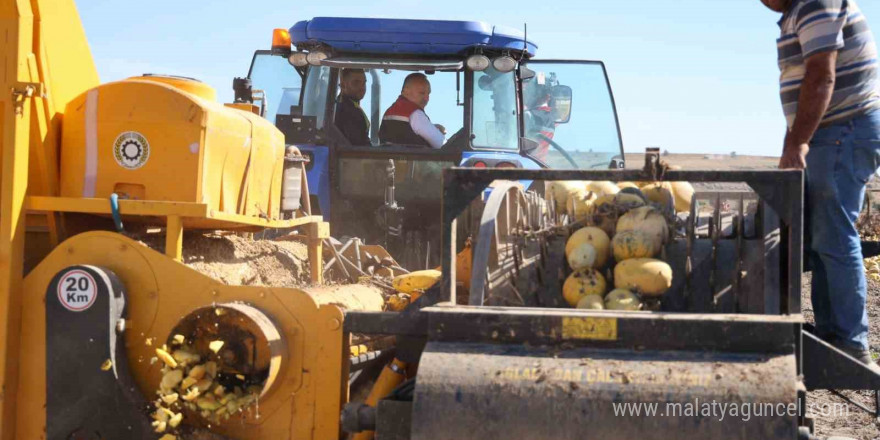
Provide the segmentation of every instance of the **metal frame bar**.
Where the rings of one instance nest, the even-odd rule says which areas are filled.
[[[120,215],[151,216],[161,217],[168,216],[177,216],[184,218],[210,219],[250,226],[279,229],[296,227],[322,220],[322,216],[304,216],[299,218],[287,220],[276,220],[215,211],[209,208],[207,204],[186,202],[175,202],[140,200],[119,200],[119,211]],[[84,198],[29,196],[25,201],[25,210],[33,211],[73,212],[91,214],[111,214],[111,209],[107,199],[99,198]]]
[[[533,346],[555,345],[561,343],[607,348],[711,351],[794,354],[802,320],[801,316],[785,316],[726,314],[628,312],[516,307],[456,306],[442,305],[425,307],[416,313],[346,311],[344,323],[345,331],[352,333],[393,335],[423,338],[434,341],[509,344],[529,343]],[[650,338],[646,335],[666,334],[664,338]],[[600,329],[607,325],[609,334]]]
[[[311,282],[318,284],[323,282],[323,240],[329,237],[329,224],[323,221],[322,216],[306,216],[289,220],[277,220],[218,212],[201,203],[136,200],[119,200],[119,213],[122,215],[166,218],[166,243],[165,252],[167,256],[178,261],[182,261],[182,247],[183,231],[187,219],[204,219],[231,224],[252,227],[285,229],[306,226],[307,243],[309,251]],[[71,212],[91,214],[112,214],[111,206],[107,199],[33,196],[29,196],[23,201],[25,211],[48,212]]]

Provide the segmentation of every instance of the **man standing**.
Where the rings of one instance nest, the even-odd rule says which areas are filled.
[[[880,373],[880,368],[872,360],[868,344],[867,290],[859,236],[855,224],[861,208],[867,183],[880,165],[880,94],[877,69],[878,65],[876,44],[867,23],[854,0],[760,0],[768,8],[784,14],[780,22],[781,36],[777,43],[781,76],[781,99],[788,126],[779,167],[787,169],[805,169],[811,258],[813,269],[812,298],[817,335]]]
[[[436,149],[440,148],[444,142],[445,128],[438,124],[432,124],[424,110],[429,101],[431,87],[426,75],[419,73],[412,73],[405,78],[400,97],[385,111],[379,133],[380,139],[383,143],[429,146]]]
[[[363,146],[370,146],[369,133],[369,121],[360,104],[366,93],[366,75],[362,69],[343,69],[340,74],[340,94],[336,99],[335,124],[352,145]]]

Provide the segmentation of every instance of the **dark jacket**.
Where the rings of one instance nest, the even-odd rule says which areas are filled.
[[[357,103],[353,100],[340,94],[336,101],[335,116],[334,123],[341,132],[349,141],[352,145],[361,146],[365,146],[370,145],[369,132],[369,122],[366,115]]]
[[[387,143],[418,146],[429,146],[428,142],[423,138],[415,133],[410,123],[410,116],[417,110],[421,110],[418,106],[402,96],[401,96],[385,111],[379,132],[379,138],[382,143]]]

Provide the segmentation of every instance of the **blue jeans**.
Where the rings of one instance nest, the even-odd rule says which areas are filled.
[[[820,337],[857,349],[868,349],[868,319],[866,307],[867,289],[860,240],[855,224],[862,206],[867,183],[880,165],[880,110],[875,110],[851,120],[819,129],[811,140],[806,172],[808,214],[811,260],[813,268],[812,289],[811,293],[817,332]]]

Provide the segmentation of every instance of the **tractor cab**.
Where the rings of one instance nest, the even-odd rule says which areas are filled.
[[[312,208],[326,217],[340,236],[355,236],[393,248],[398,240],[405,261],[419,261],[418,267],[438,265],[442,169],[455,166],[484,168],[561,169],[602,169],[623,167],[622,144],[613,98],[603,63],[594,61],[534,60],[538,46],[518,31],[480,22],[388,19],[316,18],[274,32],[272,49],[256,51],[246,80],[236,80],[236,102],[258,104],[262,115],[284,132],[287,144],[296,146],[309,160],[307,176]],[[430,99],[424,110],[433,123],[442,125],[447,133],[440,148],[384,142],[379,135],[384,113],[399,98],[405,78],[416,71],[426,75],[431,85]],[[341,72],[345,69],[361,69],[367,78],[366,93],[359,105],[368,120],[368,142],[351,142],[336,125],[336,103],[340,93]]]

